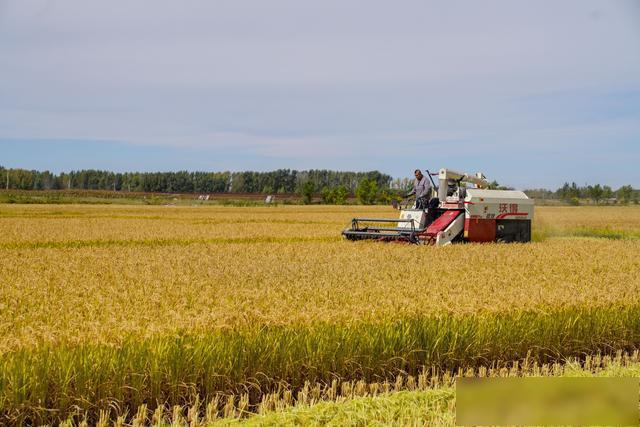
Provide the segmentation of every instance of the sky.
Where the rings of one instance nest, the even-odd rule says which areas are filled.
[[[0,165],[58,172],[88,168],[126,171],[324,169],[364,171],[376,169],[396,177],[411,177],[415,168],[482,172],[490,179],[518,188],[557,187],[566,182],[640,186],[640,0],[497,1],[261,0],[108,0],[0,0]]]

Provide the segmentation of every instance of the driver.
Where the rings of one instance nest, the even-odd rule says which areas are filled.
[[[428,178],[424,176],[420,170],[416,169],[414,173],[415,177],[414,185],[412,190],[404,196],[408,197],[415,194],[416,198],[416,209],[427,209],[429,201],[431,189],[431,185]]]

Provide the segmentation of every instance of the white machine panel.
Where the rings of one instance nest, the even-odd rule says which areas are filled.
[[[402,210],[400,215],[400,219],[414,219],[413,226],[411,222],[398,222],[398,228],[415,229],[419,229],[424,228],[426,221],[426,214],[424,210]]]
[[[465,200],[465,216],[469,219],[513,219],[532,220],[534,211],[534,202],[525,195],[522,191],[510,190],[467,189],[467,194]]]

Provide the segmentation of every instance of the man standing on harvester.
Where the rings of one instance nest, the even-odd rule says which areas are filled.
[[[404,197],[408,197],[415,194],[416,198],[416,209],[427,209],[430,197],[431,189],[431,185],[428,178],[424,176],[420,170],[416,169],[414,173],[415,175],[415,179],[413,189]]]

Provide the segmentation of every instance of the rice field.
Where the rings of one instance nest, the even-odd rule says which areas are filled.
[[[64,421],[135,420],[140,407],[149,412],[198,407],[191,415],[243,415],[277,406],[282,399],[294,402],[301,391],[353,383],[382,384],[435,369],[441,372],[506,364],[527,358],[541,364],[590,354],[635,350],[640,343],[640,207],[537,207],[533,243],[504,245],[467,244],[440,248],[342,241],[339,234],[353,216],[396,216],[388,207],[326,206],[217,207],[152,206],[0,205],[0,423],[55,423]],[[186,409],[174,416],[189,418]]]
[[[416,378],[410,376],[394,383],[370,384],[357,383],[345,385],[343,393],[336,397],[326,396],[315,402],[312,393],[305,394],[294,404],[287,404],[281,399],[281,406],[247,419],[237,419],[221,418],[201,421],[210,425],[221,426],[245,425],[250,426],[279,425],[308,425],[313,426],[336,425],[399,425],[416,426],[420,425],[451,426],[460,425],[456,421],[456,380],[461,377],[494,378],[552,376],[577,378],[592,377],[640,377],[640,362],[637,352],[629,355],[619,354],[613,357],[588,357],[584,360],[567,360],[562,363],[538,366],[534,363],[497,369],[485,369],[460,371],[454,376],[429,377],[423,374]],[[163,425],[162,417],[157,416],[157,425]]]

